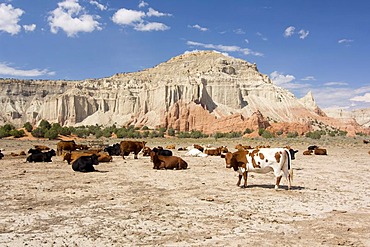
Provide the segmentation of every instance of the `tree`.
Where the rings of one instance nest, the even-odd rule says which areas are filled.
[[[41,120],[40,124],[39,125],[40,128],[49,129],[51,128],[51,124],[46,120]]]

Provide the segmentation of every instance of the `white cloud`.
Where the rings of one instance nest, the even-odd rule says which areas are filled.
[[[218,50],[224,52],[239,52],[244,54],[245,55],[263,56],[263,54],[259,52],[255,52],[247,48],[242,48],[238,46],[228,46],[224,45],[206,44],[198,42],[191,41],[187,41],[187,45],[192,46],[197,46],[209,49],[213,49]]]
[[[107,10],[107,7],[102,4],[101,4],[97,1],[90,1],[90,4],[94,5],[99,9],[102,11]]]
[[[7,76],[16,76],[29,77],[33,77],[45,75],[55,75],[55,72],[52,72],[45,69],[43,70],[35,69],[27,70],[23,70],[11,67],[4,63],[0,63],[0,75]]]
[[[142,8],[148,6],[148,3],[144,2],[146,1],[141,1],[138,6],[140,8]]]
[[[314,81],[317,79],[313,76],[307,76],[301,79],[303,81]]]
[[[249,41],[248,39],[247,39],[244,40],[248,45]]]
[[[309,31],[308,31],[301,29],[299,32],[299,37],[300,39],[304,39],[309,35]]]
[[[126,26],[132,26],[135,30],[140,31],[164,31],[169,29],[171,28],[162,23],[156,22],[149,22],[144,19],[146,17],[153,17],[171,16],[171,14],[169,14],[161,13],[150,8],[148,14],[144,13],[146,12],[133,10],[123,8],[121,9],[120,9],[113,15],[112,20],[115,23],[119,25]]]
[[[342,44],[346,44],[354,42],[354,40],[348,39],[342,39],[337,41],[339,42],[337,43]]]
[[[293,26],[289,26],[289,27],[285,29],[284,34],[285,37],[289,37],[293,35],[295,30],[295,27]]]
[[[3,31],[11,34],[12,35],[18,34],[21,30],[21,26],[18,23],[20,19],[24,12],[22,9],[16,8],[12,8],[14,7],[10,4],[1,3],[0,6],[0,31]]]
[[[155,16],[156,17],[171,16],[173,15],[166,13],[162,13],[158,11],[151,8],[150,7],[146,15],[149,17]]]
[[[285,86],[295,80],[295,77],[292,75],[284,75],[278,72],[279,71],[275,71],[270,74],[270,77],[274,84],[275,84],[279,86],[285,85]]]
[[[258,32],[255,34],[260,37],[263,41],[267,41],[268,39],[265,37],[264,37],[262,33]]]
[[[135,26],[134,29],[138,31],[164,31],[170,29],[169,27],[162,23],[154,22],[151,22],[147,23],[140,23]]]
[[[58,3],[58,7],[50,13],[48,19],[50,27],[52,33],[57,33],[60,29],[67,33],[67,36],[71,37],[76,35],[80,32],[92,32],[95,30],[101,30],[100,23],[95,20],[100,17],[86,14],[80,12],[85,12],[81,5],[79,5],[78,0],[66,0]]]
[[[204,31],[202,32],[207,31],[210,29],[203,27],[199,26],[201,25],[196,24],[192,26],[187,26],[191,28],[198,29],[200,31]]]
[[[121,8],[113,15],[112,19],[114,23],[121,25],[134,25],[143,21],[143,19],[142,19],[145,15],[145,13],[141,11],[129,10],[130,9]]]
[[[235,32],[233,33],[240,35],[246,34],[247,33],[243,30],[239,28],[232,31]]]
[[[33,32],[36,28],[36,24],[31,24],[29,25],[23,25],[24,30],[27,32]]]
[[[363,102],[370,103],[370,93],[365,93],[365,94],[360,96],[356,96],[350,99],[352,101]]]
[[[328,82],[323,84],[326,86],[348,86],[348,83],[344,82]]]

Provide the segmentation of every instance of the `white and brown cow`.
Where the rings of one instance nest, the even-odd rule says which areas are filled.
[[[273,170],[276,180],[275,189],[278,189],[282,176],[284,175],[288,182],[288,190],[291,186],[291,182],[293,178],[293,169],[290,161],[294,159],[294,155],[297,151],[291,149],[283,148],[261,148],[259,149],[240,150],[233,153],[228,152],[220,157],[225,158],[227,168],[233,168],[239,175],[237,186],[239,186],[241,182],[242,176],[244,179],[244,183],[243,187],[247,187],[247,178],[248,172],[267,173]]]

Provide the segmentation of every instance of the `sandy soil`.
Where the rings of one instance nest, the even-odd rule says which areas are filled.
[[[289,144],[299,151],[293,164],[295,170],[292,190],[288,191],[286,180],[282,179],[282,187],[275,192],[273,174],[250,174],[247,189],[236,187],[237,175],[234,171],[225,168],[224,160],[218,157],[193,158],[185,157],[190,169],[177,171],[167,170],[153,170],[150,158],[140,156],[136,161],[131,154],[126,160],[115,156],[113,162],[99,164],[97,172],[87,174],[74,172],[60,157],[53,157],[53,163],[25,163],[25,157],[11,157],[10,152],[26,151],[35,144],[45,144],[55,148],[55,141],[0,140],[0,147],[6,155],[0,162],[0,246],[339,246],[370,246],[370,156],[368,152],[370,148],[360,140],[348,138],[344,140],[321,140],[317,143],[328,150],[328,156],[302,156],[303,152],[311,141],[298,139]],[[215,145],[227,144],[232,148],[238,143],[249,144],[266,144],[266,140],[207,140]],[[148,146],[174,144],[185,146],[193,142],[207,144],[201,140],[183,142],[175,139],[167,140],[149,140]],[[268,144],[272,146],[283,146],[286,140],[282,139]],[[183,152],[175,151],[176,156],[184,156]]]

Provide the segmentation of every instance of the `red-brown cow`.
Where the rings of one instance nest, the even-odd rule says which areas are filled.
[[[77,147],[77,146],[74,140],[68,141],[63,141],[63,140],[57,143],[57,156],[62,155],[63,151],[70,151],[68,152],[75,151]]]
[[[151,160],[153,163],[154,164],[153,169],[177,169],[175,170],[187,169],[188,165],[182,158],[175,156],[165,156],[159,155],[155,152],[153,150],[150,154]]]
[[[134,159],[136,159],[138,158],[138,154],[144,147],[146,143],[145,141],[121,141],[120,144],[120,148],[121,154],[123,159],[126,159],[123,157],[129,155],[132,151],[134,154]]]

